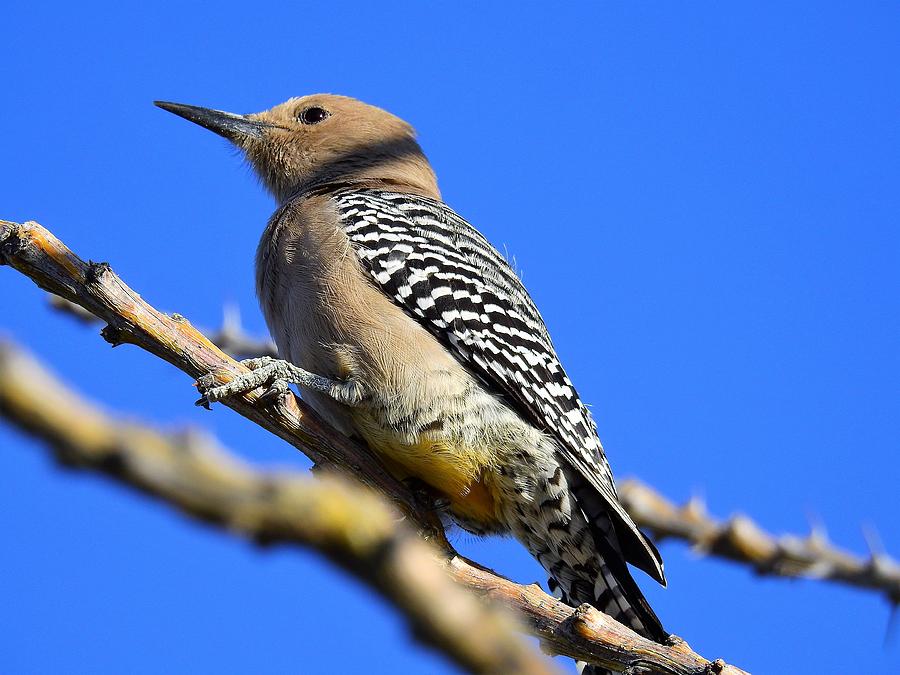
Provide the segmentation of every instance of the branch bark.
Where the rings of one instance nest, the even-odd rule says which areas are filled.
[[[395,604],[408,617],[415,632],[472,671],[492,673],[551,673],[550,665],[512,637],[510,618],[489,609],[499,603],[519,610],[548,650],[615,668],[654,673],[741,673],[738,669],[702,659],[679,641],[672,646],[659,645],[638,635],[586,604],[576,611],[544,593],[538,585],[518,585],[457,556],[447,556],[420,539],[375,494],[327,474],[317,481],[292,471],[267,472],[250,467],[206,436],[195,432],[166,434],[139,423],[117,421],[67,388],[34,360],[10,343],[0,343],[0,416],[48,445],[59,461],[70,468],[101,473],[154,497],[196,519],[229,530],[259,544],[289,543],[312,547],[371,586]],[[477,602],[460,585],[492,601],[488,604]]]
[[[776,536],[768,532],[747,516],[737,515],[725,520],[718,520],[708,514],[702,501],[694,498],[682,506],[678,506],[641,482],[631,478],[619,485],[619,495],[626,509],[639,526],[647,530],[658,540],[669,537],[687,541],[703,554],[719,557],[749,565],[757,574],[829,580],[882,592],[893,606],[900,604],[900,564],[883,552],[873,549],[867,559],[831,545],[823,528],[813,528],[809,536],[784,535]]]
[[[37,223],[19,224],[0,220],[0,264],[7,264],[28,276],[42,288],[80,306],[106,323],[101,335],[114,346],[131,343],[167,361],[194,378],[212,374],[217,384],[223,384],[249,370],[227,355],[179,314],[167,315],[153,308],[115,274],[107,263],[85,262],[73,253],[51,233]],[[240,397],[232,397],[223,403],[240,414],[287,441],[309,457],[318,466],[342,469],[367,485],[389,496],[400,511],[420,528],[425,535],[444,541],[443,529],[435,516],[421,511],[411,490],[391,476],[366,449],[324,424],[313,411],[295,396],[285,397],[276,405],[261,406],[258,391]]]
[[[682,640],[672,645],[660,645],[641,637],[588,605],[574,610],[544,593],[536,585],[521,586],[454,555],[434,514],[419,514],[411,491],[390,476],[370,453],[324,425],[302,402],[292,397],[279,406],[263,407],[254,393],[228,401],[229,407],[293,444],[318,464],[342,469],[388,496],[404,515],[442,549],[451,578],[518,611],[550,651],[622,671],[683,675],[706,673],[726,673],[733,675],[743,672],[720,661],[710,662],[693,653]],[[222,384],[244,370],[177,314],[169,318],[145,302],[103,263],[85,263],[43,227],[34,222],[21,224],[0,220],[0,263],[8,264],[33,279],[40,287],[78,304],[108,323],[102,335],[114,344],[134,343],[178,367],[195,378],[212,373]],[[293,517],[273,517],[279,526],[265,533],[291,542]],[[268,523],[265,502],[257,498],[255,507],[263,510],[257,522]],[[179,474],[170,467],[156,475],[179,480]],[[123,466],[139,465],[138,459]],[[158,495],[165,485],[157,484]],[[189,493],[198,486],[191,483]]]
[[[246,333],[242,327],[238,310],[234,307],[226,306],[224,310],[222,325],[214,331],[204,329],[200,330],[211,342],[228,355],[236,359],[241,359],[278,356],[276,344],[269,339],[256,338]],[[54,309],[75,319],[82,324],[93,324],[102,322],[99,318],[83,307],[71,301],[51,293],[47,295],[49,305]]]
[[[823,580],[880,592],[893,605],[900,605],[900,563],[883,551],[872,546],[868,557],[861,556],[836,546],[830,542],[823,527],[814,527],[808,536],[788,534],[777,536],[767,531],[746,515],[735,515],[728,519],[717,519],[709,515],[702,501],[695,497],[680,507],[638,479],[628,479],[618,485],[620,500],[635,522],[658,540],[669,538],[685,541],[703,556],[718,557],[749,566],[755,572],[762,575]],[[276,355],[271,341],[248,335],[242,328],[235,312],[226,310],[222,326],[217,331],[205,332],[210,340],[232,356],[248,357]],[[83,322],[98,322],[97,318],[74,303],[52,296],[50,302],[54,308],[71,315]]]

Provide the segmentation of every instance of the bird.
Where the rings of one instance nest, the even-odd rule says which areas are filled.
[[[513,534],[548,572],[550,589],[572,607],[586,602],[649,639],[664,643],[670,638],[629,571],[628,562],[666,586],[662,556],[620,505],[613,476],[592,417],[563,368],[540,313],[508,260],[476,229],[444,203],[433,170],[410,123],[380,108],[343,95],[317,94],[292,98],[263,112],[244,115],[160,100],[154,104],[230,140],[241,152],[278,205],[261,235],[256,254],[256,290],[263,314],[281,357],[248,360],[249,374],[203,392],[210,403],[264,386],[267,396],[279,396],[295,383],[303,399],[334,428],[367,444],[396,478],[418,482],[440,498],[450,521],[476,535]],[[587,673],[608,672],[589,665]]]

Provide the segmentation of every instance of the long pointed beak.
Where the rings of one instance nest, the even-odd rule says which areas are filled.
[[[241,138],[262,136],[266,128],[272,125],[240,115],[228,112],[184,104],[161,101],[153,101],[156,106],[184,118],[216,133],[234,142],[239,142]]]

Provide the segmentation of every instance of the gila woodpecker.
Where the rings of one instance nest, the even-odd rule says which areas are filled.
[[[569,604],[589,603],[652,640],[664,641],[669,637],[628,571],[626,560],[665,585],[662,559],[619,503],[613,477],[590,414],[561,365],[540,314],[508,261],[475,229],[442,201],[435,176],[409,124],[383,110],[343,96],[315,95],[292,99],[262,113],[243,115],[160,101],[156,105],[222,135],[241,149],[279,205],[261,236],[256,257],[256,286],[262,309],[283,360],[253,359],[249,375],[204,393],[210,402],[266,385],[276,394],[296,382],[305,401],[340,431],[365,441],[398,478],[421,481],[439,496],[453,521],[473,534],[512,533],[551,575],[550,586]]]

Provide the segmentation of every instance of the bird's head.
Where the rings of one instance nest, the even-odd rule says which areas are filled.
[[[324,184],[339,182],[353,182],[414,192],[437,198],[439,194],[434,174],[415,137],[415,130],[401,119],[381,109],[348,97],[324,94],[318,94],[291,99],[264,112],[242,115],[189,105],[157,101],[157,106],[213,131],[229,140],[242,150],[264,184],[281,203],[296,194]]]

